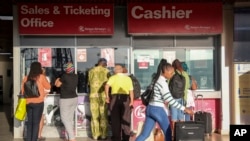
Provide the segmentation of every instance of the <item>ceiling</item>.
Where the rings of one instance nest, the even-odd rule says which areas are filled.
[[[149,2],[154,2],[152,3],[161,2],[165,2],[170,3],[177,2],[207,2],[205,1],[214,2],[218,2],[229,3],[240,2],[244,2],[247,0],[0,0],[0,16],[12,16],[12,8],[13,4],[22,3],[114,3],[115,5],[124,6],[128,3],[126,2],[144,2],[142,3]],[[11,20],[1,20],[0,18],[0,53],[3,52],[12,52],[13,44],[13,35],[12,37],[13,32],[12,29],[13,29]]]

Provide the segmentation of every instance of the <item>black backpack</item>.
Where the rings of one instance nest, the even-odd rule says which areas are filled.
[[[24,97],[27,98],[32,98],[39,97],[40,95],[36,80],[27,80],[24,84]]]
[[[131,78],[133,85],[134,91],[133,89],[134,95],[134,99],[136,99],[140,98],[141,92],[141,88],[140,83],[137,79],[133,74],[129,75],[130,79]]]
[[[184,97],[185,84],[186,80],[185,82],[185,77],[177,72],[176,70],[175,73],[172,77],[169,82],[169,89],[172,95],[175,99],[178,99]]]

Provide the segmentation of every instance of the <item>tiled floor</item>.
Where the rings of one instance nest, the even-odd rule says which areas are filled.
[[[13,139],[13,135],[12,131],[13,127],[12,126],[12,122],[10,106],[8,105],[0,105],[0,141],[23,141],[23,139]],[[215,133],[211,135],[213,136],[206,137],[205,140],[206,141],[229,141],[229,136],[223,136]],[[47,138],[46,141],[63,141],[63,139],[57,138]],[[92,139],[90,138],[77,138],[77,141],[92,141]],[[110,141],[110,138],[109,140],[106,141]]]

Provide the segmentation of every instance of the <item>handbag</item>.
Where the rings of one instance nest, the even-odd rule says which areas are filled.
[[[35,98],[40,96],[40,93],[37,85],[36,80],[27,80],[24,84],[24,97],[27,98]]]
[[[151,99],[151,98],[154,94],[154,89],[155,81],[151,82],[151,83],[141,95],[141,100],[143,105],[147,106],[149,103]]]
[[[16,108],[15,115],[14,115],[16,119],[21,120],[19,121],[23,121],[25,119],[26,113],[26,98],[25,100],[24,96],[21,95],[18,100],[18,104]]]

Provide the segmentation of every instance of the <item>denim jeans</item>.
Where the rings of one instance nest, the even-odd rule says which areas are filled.
[[[146,109],[146,117],[143,128],[141,133],[136,139],[136,141],[145,141],[148,137],[150,134],[150,133],[155,127],[156,121],[160,126],[160,127],[164,133],[165,139],[165,141],[171,141],[172,139],[171,133],[172,133],[170,124],[168,116],[164,108],[156,106],[148,105]]]
[[[40,103],[31,103],[26,105],[27,113],[27,119],[28,117],[27,126],[27,134],[26,141],[37,141],[38,137],[39,125],[43,111],[44,106],[44,102]]]
[[[170,106],[171,115],[171,119],[174,121],[184,121],[185,120],[184,117],[184,112],[183,111],[172,106]],[[176,101],[182,105],[184,105],[184,99],[182,98],[178,98],[180,99],[175,99]]]

